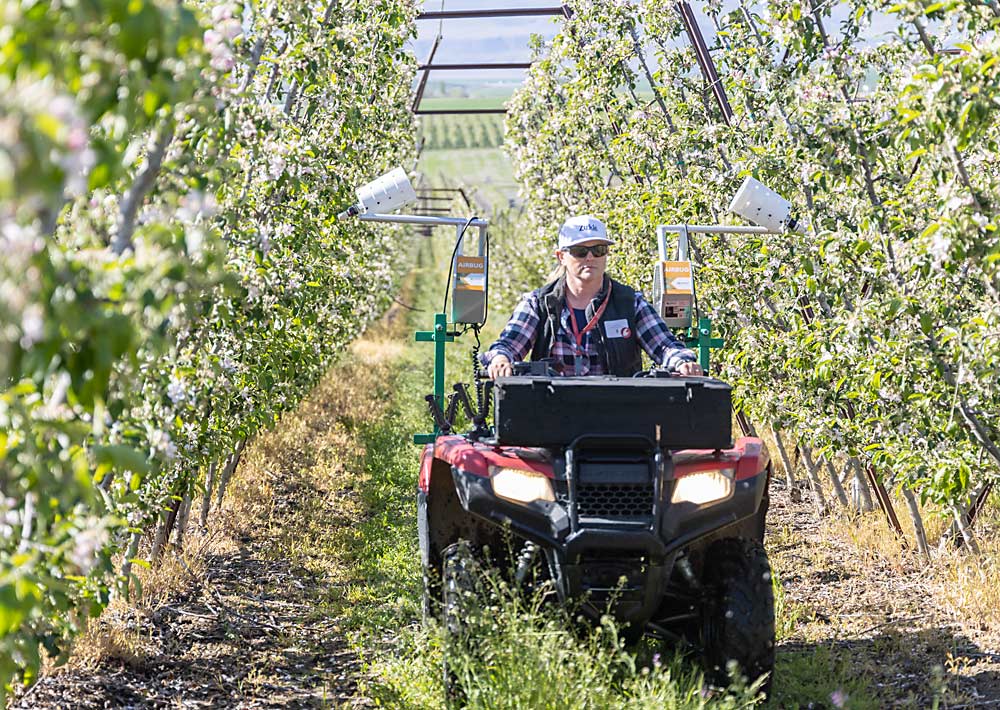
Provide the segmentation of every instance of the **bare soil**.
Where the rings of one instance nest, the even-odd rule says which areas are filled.
[[[851,542],[844,530],[876,527],[878,535],[893,536],[881,523],[881,513],[873,513],[861,520],[818,520],[803,489],[800,503],[791,503],[784,480],[773,480],[767,542],[772,564],[782,586],[784,602],[779,618],[778,668],[774,683],[782,684],[782,667],[798,660],[807,665],[818,656],[827,664],[846,668],[849,675],[865,680],[874,695],[875,707],[930,708],[937,697],[941,708],[975,708],[1000,707],[1000,641],[996,630],[973,619],[962,619],[942,601],[940,583],[914,551],[891,544],[885,546],[890,552],[867,549],[863,542]],[[812,707],[834,707],[842,698],[815,698]],[[823,672],[822,664],[815,665],[816,672]]]

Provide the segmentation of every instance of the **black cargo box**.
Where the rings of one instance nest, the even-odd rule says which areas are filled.
[[[494,397],[494,423],[499,444],[556,447],[566,445],[581,435],[617,435],[640,434],[656,441],[656,425],[660,425],[660,443],[666,449],[692,448],[718,449],[731,447],[731,389],[728,384],[712,378],[648,378],[515,376],[496,379]]]

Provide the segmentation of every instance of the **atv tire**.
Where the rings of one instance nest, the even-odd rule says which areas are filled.
[[[750,684],[765,674],[768,675],[761,689],[766,695],[770,691],[774,666],[775,625],[774,600],[770,566],[766,552],[761,542],[742,538],[725,538],[712,544],[706,554],[702,578],[708,595],[702,618],[702,644],[707,680],[714,685],[727,686],[731,682],[729,663],[735,661],[739,671]]]
[[[469,637],[467,622],[474,610],[477,587],[476,562],[469,544],[463,540],[448,546],[442,553],[441,591],[442,595],[442,618],[445,641],[443,671],[446,707],[456,708],[464,706],[464,694],[454,670],[449,663],[449,657],[469,652]]]

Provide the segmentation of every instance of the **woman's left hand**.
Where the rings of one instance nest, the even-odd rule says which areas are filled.
[[[698,363],[692,362],[682,362],[677,368],[677,373],[682,376],[699,376],[704,375],[704,371]]]

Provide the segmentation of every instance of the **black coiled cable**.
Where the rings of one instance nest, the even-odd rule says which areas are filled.
[[[481,370],[479,356],[481,347],[480,334],[481,325],[473,325],[472,328],[475,339],[475,345],[471,348],[472,370],[473,378],[475,383],[476,393],[477,416],[481,418],[485,419],[485,379],[483,371]]]

